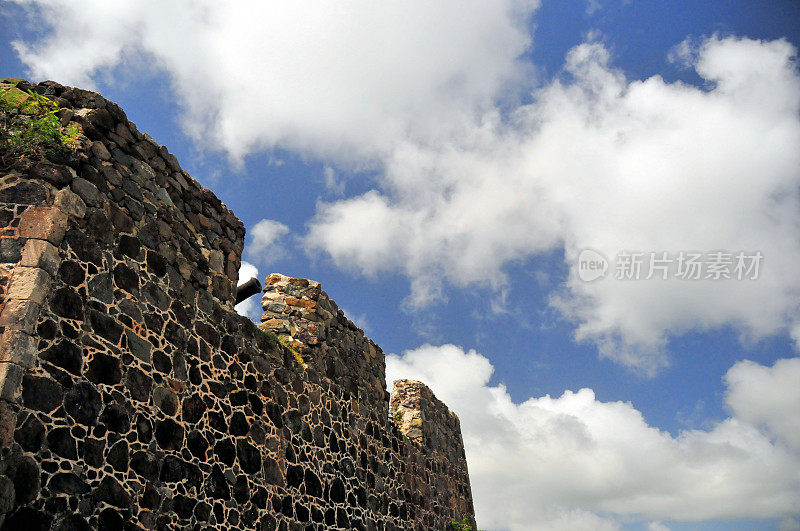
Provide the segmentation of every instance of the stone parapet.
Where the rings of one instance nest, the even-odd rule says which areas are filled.
[[[318,370],[347,389],[356,399],[373,407],[384,407],[388,397],[385,385],[385,358],[382,349],[349,320],[316,281],[273,273],[266,278],[262,303],[263,310],[261,328],[273,332],[287,346],[295,350],[303,359],[305,363],[311,364]]]
[[[301,278],[292,278],[276,272],[266,277],[263,297],[261,302],[263,313],[261,319],[263,329],[270,330],[292,347],[302,351],[314,346],[325,340],[331,325],[338,317],[339,310],[336,305],[321,288],[319,282]]]

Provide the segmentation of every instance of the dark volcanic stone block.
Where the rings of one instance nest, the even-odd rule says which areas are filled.
[[[128,467],[129,449],[127,441],[123,440],[118,442],[110,449],[106,458],[107,462],[116,470],[122,472],[126,471]]]
[[[23,181],[11,186],[4,188],[0,191],[0,203],[12,203],[30,205],[40,205],[46,202],[48,196],[47,191],[44,186],[35,182]]]
[[[116,320],[95,310],[91,310],[89,314],[90,321],[93,329],[97,334],[113,344],[118,344],[123,328]]]
[[[100,512],[98,519],[98,531],[115,531],[123,528],[124,520],[118,511],[112,508],[106,508]]]
[[[136,367],[132,367],[127,370],[125,385],[134,400],[141,402],[148,402],[150,398],[150,394],[152,386],[152,378]]]
[[[179,424],[170,418],[157,422],[155,432],[156,441],[161,448],[165,450],[175,450],[180,449],[183,444],[184,436],[184,428]]]
[[[31,452],[37,452],[43,443],[45,435],[45,428],[35,415],[28,415],[24,422],[15,430],[14,437],[16,442],[25,450]]]
[[[113,271],[113,276],[115,284],[120,288],[132,294],[137,294],[139,287],[139,278],[137,273],[131,268],[124,264],[117,264]]]
[[[143,451],[137,451],[131,456],[130,465],[132,470],[145,479],[150,481],[154,481],[158,479],[160,467],[160,463],[157,457],[150,453]]]
[[[116,357],[98,352],[96,352],[91,360],[88,364],[86,375],[88,380],[94,383],[100,383],[108,385],[115,385],[121,382],[122,376],[122,369],[120,359]]]
[[[81,349],[71,341],[62,340],[40,354],[40,358],[53,364],[67,371],[76,376],[81,375],[82,359]]]
[[[140,254],[141,246],[139,239],[134,236],[131,236],[123,234],[120,238],[117,248],[118,251],[123,255],[133,259],[138,259]]]
[[[7,529],[11,530],[16,529],[27,531],[50,531],[53,516],[42,511],[34,509],[30,507],[21,507],[8,517],[5,522],[3,529]]]
[[[25,375],[23,379],[22,388],[22,394],[23,402],[26,407],[45,412],[51,412],[61,405],[63,398],[63,391],[61,385],[57,382],[48,378]]]
[[[230,499],[230,489],[226,479],[222,471],[218,465],[214,465],[210,474],[205,483],[206,494],[212,498],[226,501]]]
[[[182,407],[182,417],[184,421],[190,424],[194,424],[200,420],[206,411],[206,404],[201,396],[196,395],[194,396],[190,396],[184,399]]]
[[[59,278],[68,285],[75,287],[80,285],[85,279],[85,273],[83,268],[80,263],[73,261],[63,261],[57,273]]]
[[[3,238],[0,242],[0,263],[15,263],[20,261],[22,249],[25,243],[25,239],[15,238]]]
[[[243,471],[247,473],[256,473],[260,471],[261,467],[261,456],[260,452],[257,448],[246,442],[240,440],[237,444],[237,454],[240,465]]]
[[[76,442],[71,433],[69,428],[63,427],[61,428],[55,428],[49,431],[47,435],[48,448],[54,453],[66,459],[77,460],[77,447]]]
[[[105,476],[94,493],[97,499],[119,508],[129,508],[131,505],[131,497],[117,480],[110,476]]]
[[[59,188],[69,185],[75,177],[74,172],[70,170],[67,166],[59,165],[55,165],[44,163],[38,163],[31,170],[31,178],[47,181]]]
[[[102,403],[100,395],[92,385],[86,382],[79,382],[65,394],[64,405],[67,412],[76,422],[88,426],[94,425],[97,421],[99,415],[102,408]]]
[[[76,494],[84,494],[90,491],[89,486],[81,479],[76,475],[72,473],[59,473],[51,477],[47,484],[47,486],[51,491],[61,493],[73,495]]]
[[[94,239],[90,238],[78,229],[69,229],[64,236],[64,241],[80,260],[91,263],[98,267],[103,265],[102,251]],[[108,229],[105,226],[104,230]]]
[[[206,455],[209,444],[205,437],[200,433],[196,431],[191,431],[187,437],[187,447],[192,455],[196,457],[202,461],[206,461]]]
[[[79,293],[74,288],[68,287],[64,287],[55,291],[51,297],[50,303],[50,307],[54,314],[69,319],[83,320],[84,316],[84,305],[83,300]]]
[[[6,474],[12,481],[14,486],[16,505],[24,505],[35,499],[39,492],[40,486],[40,472],[38,464],[32,457],[28,456],[17,455],[11,457],[8,463]]]
[[[111,432],[122,434],[126,433],[130,428],[130,420],[125,408],[119,404],[110,404],[105,407],[99,418],[99,423]]]
[[[224,439],[214,445],[214,453],[218,460],[224,464],[232,466],[236,457],[236,448],[232,442],[227,439]]]

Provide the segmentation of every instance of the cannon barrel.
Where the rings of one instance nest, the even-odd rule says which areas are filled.
[[[241,285],[237,286],[236,293],[236,303],[237,305],[248,298],[258,293],[263,289],[258,279],[253,277]]]

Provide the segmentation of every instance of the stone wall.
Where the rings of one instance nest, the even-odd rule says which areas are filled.
[[[240,221],[211,193],[182,171],[175,157],[128,121],[120,108],[97,94],[48,82],[32,86],[20,82],[18,89],[30,88],[59,102],[61,123],[76,122],[83,131],[81,150],[68,165],[26,160],[0,175],[0,524],[5,529],[376,529],[446,529],[452,521],[474,515],[458,419],[421,384],[398,382],[396,414],[390,415],[382,351],[343,315],[315,282],[272,274],[266,281],[262,329],[231,310],[245,231]]]

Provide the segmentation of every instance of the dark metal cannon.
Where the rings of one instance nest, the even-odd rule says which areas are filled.
[[[262,291],[262,287],[258,279],[253,276],[251,279],[242,284],[237,287],[236,292],[236,303],[237,305],[248,298]]]

